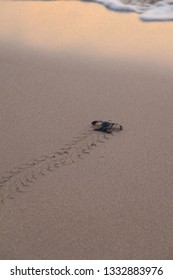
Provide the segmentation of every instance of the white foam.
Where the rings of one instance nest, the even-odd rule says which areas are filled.
[[[149,1],[143,1],[143,2],[139,0],[121,0],[123,1],[117,0],[92,0],[94,1],[102,4],[106,7],[112,10],[122,12],[133,12],[140,13],[140,19],[144,20],[145,21],[168,21],[173,20],[173,0],[161,0],[156,2],[155,4],[149,3]]]
[[[135,12],[140,14],[140,19],[146,21],[172,21],[173,19],[173,0],[91,0],[94,2],[100,3],[109,9],[120,12]],[[41,0],[44,1],[51,1],[51,0]],[[41,1],[39,0],[32,0],[35,1]],[[57,0],[53,0],[52,1],[56,1]],[[155,1],[155,3],[151,2]]]
[[[173,5],[170,5],[163,2],[158,2],[158,3],[142,14],[140,17],[142,20],[151,21],[164,21],[173,20]]]
[[[95,1],[104,5],[108,8],[112,10],[115,10],[121,12],[133,12],[135,11],[135,7],[131,5],[126,5],[121,2],[117,0],[97,0]]]

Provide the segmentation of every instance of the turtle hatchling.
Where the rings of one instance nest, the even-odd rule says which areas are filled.
[[[121,124],[120,126],[120,124],[109,121],[96,120],[91,122],[92,126],[94,126],[94,130],[110,133],[112,133],[114,131],[121,131],[123,128]]]

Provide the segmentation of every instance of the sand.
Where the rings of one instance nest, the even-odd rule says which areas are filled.
[[[0,108],[1,116],[0,120],[1,136],[0,154],[1,158],[0,171],[1,184],[0,191],[0,259],[173,259],[173,230],[172,191],[173,177],[172,173],[173,99],[172,91],[173,85],[173,68],[171,63],[160,64],[145,63],[129,56],[113,55],[109,58],[104,55],[95,56],[90,52],[77,52],[77,47],[62,49],[56,52],[19,45],[11,46],[3,41],[0,50],[0,89],[1,99]],[[107,135],[92,131],[90,124],[93,119],[110,119],[123,125],[123,131]]]

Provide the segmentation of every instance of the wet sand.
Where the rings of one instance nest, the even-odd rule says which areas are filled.
[[[172,64],[161,65],[144,63],[127,55],[123,57],[114,55],[110,58],[103,56],[96,56],[88,52],[77,54],[77,48],[60,50],[57,53],[19,46],[11,47],[3,42],[0,53],[0,89],[1,97],[0,112],[1,139],[0,152],[1,157],[0,172],[1,185],[0,190],[0,259],[173,259],[173,230],[172,191],[173,177],[172,173],[173,99],[172,91],[173,85],[172,77],[173,71]],[[123,131],[107,135],[92,131],[90,124],[93,119],[110,119],[123,125]]]

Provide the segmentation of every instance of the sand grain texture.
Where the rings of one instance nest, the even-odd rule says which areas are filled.
[[[97,22],[93,21],[88,27],[81,15],[94,19],[97,5],[90,6],[86,4],[88,10],[83,10],[84,3],[70,4],[78,8],[74,24],[68,38],[68,28],[73,20],[74,13],[70,13],[69,22],[65,20],[62,14],[58,21],[66,22],[64,36],[67,40],[67,48],[61,48],[54,52],[33,47],[31,39],[29,48],[19,43],[10,44],[4,40],[0,47],[0,132],[1,136],[0,153],[0,259],[173,259],[173,213],[172,208],[173,194],[172,190],[173,180],[172,168],[173,164],[172,150],[173,126],[172,122],[173,116],[173,70],[171,60],[162,64],[158,53],[167,49],[167,58],[171,57],[172,51],[171,44],[167,48],[164,39],[156,50],[146,39],[157,35],[153,30],[160,26],[160,38],[167,38],[164,32],[166,26],[146,25],[146,32],[142,33],[141,28],[145,32],[145,26],[141,24],[133,25],[135,32],[134,37],[125,37],[127,24],[121,26],[123,33],[116,28],[116,14],[114,19],[113,14],[101,8],[98,13]],[[94,45],[104,39],[104,52],[109,42],[108,50],[115,48],[113,42],[117,42],[115,53],[109,56],[101,55],[101,49],[96,59],[95,52],[86,51],[92,49],[89,39],[90,33],[85,32],[86,49],[78,49],[75,41],[82,33],[83,27],[85,31],[91,29],[93,37],[98,30],[99,35],[95,38]],[[109,135],[91,131],[90,122],[96,119],[110,119],[123,125],[123,131]],[[51,6],[47,7],[48,3],[24,3],[19,13],[27,12],[27,7],[33,7],[33,25],[25,24],[27,43],[36,33],[29,32],[38,26],[42,31],[41,18],[37,26],[37,4],[50,15]],[[138,56],[133,50],[133,56],[129,54],[136,44],[135,39],[138,47]],[[125,16],[118,15],[117,20],[126,23]],[[110,35],[112,23],[116,31],[112,39]],[[56,4],[65,7],[66,14],[69,15],[67,3]],[[47,17],[50,27],[54,26],[53,18]],[[148,56],[145,64],[145,57],[138,59],[145,52]],[[106,21],[108,25],[99,25],[101,20]],[[141,40],[145,41],[144,48],[140,47]],[[156,55],[153,60],[149,59],[149,54]],[[71,37],[77,25],[79,30]],[[72,49],[69,47],[73,37],[74,41]],[[45,39],[45,42],[55,45],[50,41]],[[4,14],[4,27],[7,18]],[[80,31],[80,20],[83,24]],[[104,30],[103,35],[99,30]],[[110,21],[106,20],[110,15]]]

